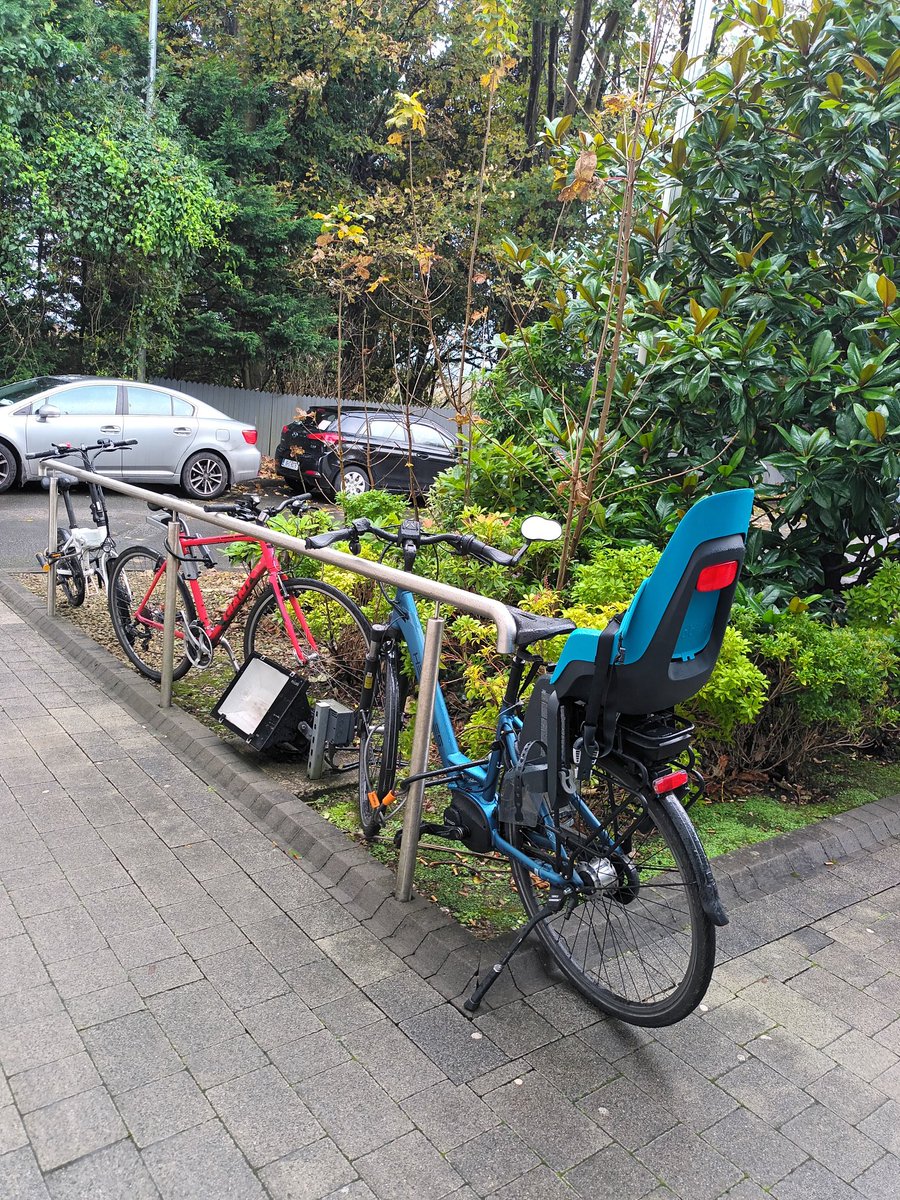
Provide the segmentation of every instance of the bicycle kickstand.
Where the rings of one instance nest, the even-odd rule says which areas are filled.
[[[475,1012],[479,1007],[484,997],[530,933],[540,922],[559,910],[560,906],[563,901],[563,897],[555,897],[543,906],[519,931],[510,948],[500,961],[492,966],[484,981],[479,983],[471,995],[464,1003],[465,1011]]]

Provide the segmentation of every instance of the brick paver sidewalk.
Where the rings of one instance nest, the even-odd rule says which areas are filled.
[[[352,1198],[436,1200],[454,1197],[730,1200],[896,1200],[900,1191],[900,842],[857,855],[733,912],[732,957],[719,968],[705,1008],[675,1028],[650,1034],[606,1020],[562,985],[548,986],[469,1021],[351,914],[333,892],[283,852],[31,627],[0,605],[0,1197],[4,1200],[201,1200]],[[773,933],[741,955],[733,939],[769,920]]]

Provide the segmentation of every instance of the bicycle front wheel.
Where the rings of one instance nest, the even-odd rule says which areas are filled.
[[[373,684],[372,701],[368,711],[360,714],[359,812],[362,830],[368,841],[374,839],[382,828],[396,800],[395,787],[399,757],[399,742],[401,715],[400,688],[395,648],[391,645],[379,659]]]
[[[56,568],[56,581],[63,593],[70,607],[79,607],[84,603],[86,596],[86,582],[83,568],[78,555],[73,553],[57,559]],[[57,548],[61,552],[71,535],[68,529],[58,529]]]
[[[261,654],[289,672],[298,673],[307,681],[310,706],[319,700],[334,699],[354,710],[359,703],[370,632],[369,622],[352,600],[331,585],[319,580],[295,578],[282,582],[284,604],[290,626],[288,630],[278,599],[270,585],[265,589],[249,613],[244,632],[244,655]]]
[[[158,551],[138,545],[127,549],[117,557],[109,571],[108,584],[108,605],[114,631],[127,657],[142,674],[158,683],[161,679],[167,560]],[[182,679],[192,664],[184,651],[184,629],[189,626],[194,616],[193,604],[184,580],[177,576],[176,635],[173,679]]]
[[[636,1025],[657,1027],[675,1023],[689,1014],[703,998],[711,979],[715,950],[715,928],[702,907],[695,858],[663,805],[655,797],[643,803],[616,795],[614,800],[589,798],[594,815],[600,820],[612,852],[600,850],[587,867],[595,874],[598,886],[591,895],[584,894],[535,926],[540,938],[566,977],[594,1004],[614,1017]],[[528,917],[535,915],[551,896],[550,889],[516,859],[511,860],[513,878]],[[539,858],[548,845],[547,823],[542,819],[534,829],[506,825],[504,836],[525,853]],[[573,835],[583,837],[587,830],[572,828]]]

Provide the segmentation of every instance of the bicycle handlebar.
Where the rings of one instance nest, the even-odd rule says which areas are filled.
[[[272,517],[288,508],[298,508],[308,502],[312,498],[309,492],[289,497],[280,503],[269,509],[259,509],[259,498],[249,496],[243,499],[221,504],[204,505],[204,511],[211,513],[219,513],[236,516],[256,521],[260,524],[264,524]]]
[[[519,551],[512,555],[497,549],[469,534],[470,535],[457,535],[460,539],[457,549],[460,554],[467,554],[486,562],[504,566],[511,566],[518,562],[526,547],[524,545]]]
[[[444,533],[432,535],[423,535],[411,529],[405,532],[402,525],[397,533],[377,527],[366,518],[360,518],[346,528],[315,535],[306,539],[306,546],[310,549],[322,549],[341,541],[350,541],[352,551],[363,534],[370,533],[387,543],[407,547],[418,547],[442,543],[449,545],[460,554],[471,556],[488,565],[513,566],[519,561],[525,550],[525,545],[514,554],[509,554],[487,544],[470,534],[460,534]]]
[[[139,444],[137,439],[116,441],[105,440],[92,445],[81,445],[77,446],[67,443],[51,443],[52,450],[36,452],[24,455],[27,460],[43,460],[53,458],[62,458],[77,454],[85,454],[95,451],[99,453],[108,452],[114,449],[127,448]]]

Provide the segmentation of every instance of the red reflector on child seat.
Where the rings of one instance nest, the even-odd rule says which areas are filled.
[[[688,775],[687,771],[682,769],[656,779],[653,783],[653,790],[659,795],[663,794],[685,785],[688,781]]]
[[[738,569],[738,563],[735,559],[726,562],[709,566],[700,571],[695,590],[702,592],[708,592],[721,590],[730,585],[735,580]]]

